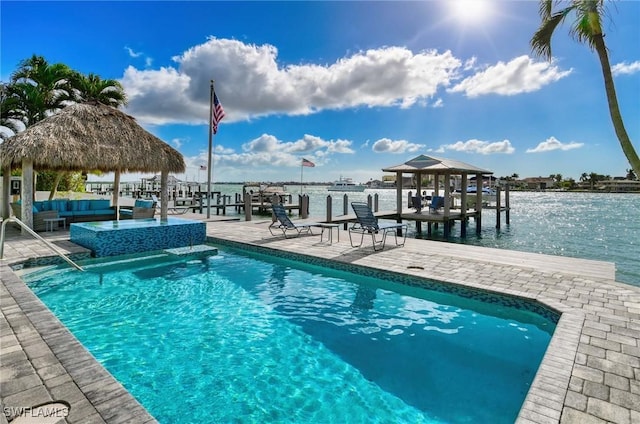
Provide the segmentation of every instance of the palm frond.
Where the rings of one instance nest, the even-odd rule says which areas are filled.
[[[543,21],[545,21],[551,17],[553,6],[554,1],[552,0],[541,0],[539,6],[539,14]]]
[[[536,55],[541,56],[549,60],[552,58],[551,41],[554,31],[564,20],[574,7],[570,7],[553,14],[545,20],[544,20],[539,28],[534,34],[530,42],[532,49]]]

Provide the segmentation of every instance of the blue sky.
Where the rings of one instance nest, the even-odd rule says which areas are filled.
[[[52,63],[63,62],[75,70],[121,81],[130,100],[125,110],[148,130],[178,149],[185,157],[188,171],[179,178],[206,181],[206,173],[198,168],[207,163],[210,80],[214,78],[216,91],[226,114],[214,139],[213,181],[299,181],[302,157],[313,161],[317,167],[304,169],[304,181],[331,181],[345,175],[359,182],[382,178],[382,169],[423,154],[459,160],[494,171],[494,175],[545,176],[558,173],[578,179],[583,172],[618,176],[630,168],[616,138],[609,115],[598,56],[569,36],[569,21],[556,31],[552,44],[554,60],[549,62],[532,54],[529,41],[540,23],[537,1],[438,0],[419,2],[164,2],[11,2],[1,1],[1,79],[6,82],[20,61],[37,53]],[[636,150],[640,151],[640,1],[613,1],[604,27],[622,115]]]

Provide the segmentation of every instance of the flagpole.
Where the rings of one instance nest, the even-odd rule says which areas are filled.
[[[207,219],[211,218],[210,217],[211,197],[211,187],[212,171],[213,137],[213,129],[212,125],[213,115],[213,107],[214,85],[214,80],[211,80],[210,85],[210,102],[209,125],[209,132],[208,155],[208,165],[207,170],[208,174],[207,185]]]
[[[303,163],[301,160],[301,177],[300,190],[300,194],[302,194],[303,190],[303,171],[304,165],[303,167]]]

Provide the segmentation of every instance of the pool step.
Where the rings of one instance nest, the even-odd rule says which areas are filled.
[[[174,255],[178,256],[182,256],[186,255],[206,253],[209,254],[217,254],[218,249],[209,245],[201,244],[202,245],[188,246],[176,248],[164,249],[163,252]]]

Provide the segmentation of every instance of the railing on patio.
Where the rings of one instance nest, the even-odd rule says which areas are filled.
[[[9,217],[3,221],[0,230],[0,259],[3,259],[5,236],[5,227],[8,222],[14,222],[18,224],[21,228],[25,230],[37,239],[42,242],[68,263],[80,271],[84,271],[84,269],[69,258],[61,251],[52,244],[43,238],[16,217]]]

